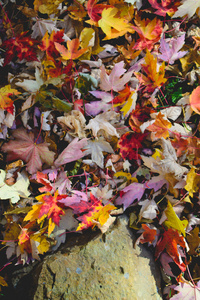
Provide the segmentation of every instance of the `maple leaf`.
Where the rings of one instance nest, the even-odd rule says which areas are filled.
[[[52,165],[54,160],[54,155],[56,154],[48,149],[48,145],[46,142],[42,143],[38,143],[34,141],[34,134],[31,132],[27,133],[27,132],[24,128],[20,128],[13,131],[12,136],[13,136],[15,140],[11,140],[7,143],[2,146],[2,151],[8,153],[7,158],[8,161],[17,159],[21,159],[25,161],[27,164],[27,171],[31,174],[33,174],[42,169],[42,166],[44,162],[48,165]]]
[[[195,13],[200,6],[200,0],[196,0],[191,2],[190,0],[182,0],[182,4],[178,7],[178,9],[175,13],[172,18],[176,18],[186,16],[187,14],[188,18],[191,18]]]
[[[105,66],[103,65],[101,66],[100,83],[100,88],[104,91],[110,91],[112,90],[117,92],[122,90],[123,89],[124,89],[126,83],[131,79],[132,75],[133,72],[126,72],[126,69],[123,68],[125,62],[121,61],[120,62],[115,64],[109,76],[106,72]]]
[[[160,111],[156,118],[153,124],[152,124],[146,128],[148,130],[152,132],[151,134],[151,138],[153,142],[154,141],[161,138],[161,137],[165,138],[165,139],[169,137],[169,130],[167,129],[171,128],[172,125],[171,122],[170,122],[164,118],[163,118],[164,116]]]
[[[106,38],[104,39],[110,39],[118,37],[123,35],[127,32],[134,32],[134,30],[132,29],[130,24],[129,24],[127,19],[116,16],[119,14],[119,10],[117,8],[113,7],[108,7],[110,8],[104,8],[101,15],[101,19],[98,22],[98,26],[101,27],[101,28],[106,35]]]
[[[118,148],[120,148],[120,153],[123,158],[126,159],[132,160],[133,159],[139,159],[140,157],[139,150],[143,148],[142,142],[143,142],[147,135],[145,132],[145,134],[128,132],[124,134],[123,134],[118,142]]]
[[[11,62],[15,57],[16,56],[21,60],[25,59],[28,61],[37,61],[36,51],[34,47],[34,46],[38,44],[38,41],[26,36],[28,32],[22,32],[22,33],[14,38],[9,39],[3,42],[1,46],[1,47],[6,49],[4,63],[3,67],[4,66]]]
[[[176,214],[170,202],[168,200],[168,204],[167,207],[164,211],[165,216],[166,214],[167,219],[164,223],[164,224],[167,228],[171,228],[175,229],[179,232],[183,234],[184,237],[185,235],[185,228],[187,227],[188,223],[188,221],[186,220],[180,220]]]
[[[79,49],[80,45],[80,43],[79,39],[74,39],[70,41],[67,41],[67,49],[62,45],[58,44],[60,43],[54,42],[54,44],[56,49],[61,55],[63,60],[73,60],[78,58],[85,53],[88,49],[88,48]]]
[[[83,215],[83,216],[76,218],[80,221],[82,221],[79,225],[76,230],[77,231],[84,229],[86,229],[90,227],[94,227],[96,225],[95,221],[99,222],[101,226],[105,224],[108,219],[110,215],[109,216],[110,211],[116,209],[116,207],[112,204],[110,203],[104,206],[101,202],[90,193],[90,197],[91,205],[88,213]]]
[[[93,162],[97,164],[99,167],[103,169],[104,167],[104,158],[103,151],[107,152],[108,153],[114,153],[114,152],[110,144],[100,137],[98,140],[88,140],[88,144],[83,148],[84,152],[85,157],[86,156],[90,154],[91,154],[91,158]]]
[[[18,90],[11,88],[11,85],[7,85],[1,88],[0,89],[0,108],[3,109],[7,110],[9,113],[13,114],[14,108],[13,104],[13,100],[9,97],[14,95],[18,95],[21,93]]]
[[[148,241],[151,245],[152,243],[155,239],[157,232],[157,230],[149,228],[150,227],[145,224],[142,224],[142,228],[144,231],[138,239],[137,238],[136,244],[140,243],[144,244],[142,243],[148,243]]]
[[[112,7],[112,6],[104,4],[96,4],[97,1],[95,0],[89,0],[87,3],[87,11],[90,18],[93,22],[98,22],[101,18],[102,11],[106,8]]]
[[[185,248],[185,242],[183,237],[179,235],[178,231],[170,228],[163,233],[162,236],[158,242],[155,249],[155,255],[156,259],[158,259],[161,253],[165,250],[171,256],[174,261],[179,267],[183,272],[184,272],[186,268],[185,264],[181,261],[180,260],[180,253],[179,255],[177,246],[179,245],[183,248]]]
[[[165,63],[163,62],[159,68],[158,70],[157,67],[157,58],[153,58],[155,57],[147,50],[147,52],[145,58],[145,64],[142,64],[143,71],[146,73],[146,76],[142,74],[136,73],[135,74],[136,76],[139,80],[141,84],[145,86],[144,91],[151,93],[158,87],[159,87],[167,81],[167,80],[168,79],[164,78],[165,74]]]
[[[177,11],[177,6],[179,5],[179,1],[171,0],[161,0],[161,1],[159,4],[157,0],[148,0],[151,5],[154,9],[158,9],[154,12],[158,15],[163,16],[165,17],[167,13],[170,17],[171,16]]]
[[[113,111],[109,111],[98,115],[93,119],[90,119],[89,124],[84,128],[87,129],[92,129],[92,130],[94,137],[97,137],[97,134],[99,130],[103,129],[107,134],[119,137],[119,135],[116,130],[114,126],[110,124],[108,120],[111,120],[116,118],[118,114]]]
[[[182,166],[177,162],[177,158],[175,150],[172,145],[170,140],[166,140],[162,138],[161,139],[161,143],[163,150],[162,154],[162,158],[160,157],[155,157],[157,158],[151,157],[147,157],[143,155],[141,155],[141,157],[144,162],[145,166],[146,166],[154,172],[163,175],[169,174],[169,173],[174,175],[175,177],[176,178],[180,180],[184,173],[188,172],[188,169]]]
[[[49,37],[48,31],[46,31],[46,32],[42,39],[41,43],[42,44],[37,47],[42,51],[46,51],[47,60],[51,60],[55,61],[55,58],[59,56],[59,52],[60,51],[56,50],[54,42],[59,44],[63,42],[64,42],[63,36],[64,34],[64,30],[60,30],[55,32],[54,29]]]
[[[45,228],[41,230],[32,234],[31,233],[30,240],[31,245],[32,249],[32,253],[33,258],[40,260],[38,253],[40,254],[44,254],[45,253],[49,250],[50,246],[51,246],[50,241],[47,240],[47,236],[44,235],[44,233],[46,230],[46,228]],[[34,249],[35,250],[35,249],[37,250],[33,252]]]
[[[31,37],[35,39],[39,37],[44,37],[47,31],[50,35],[53,31],[59,31],[56,27],[56,20],[44,19],[36,18],[36,22],[35,23],[32,27],[32,32]]]
[[[81,151],[81,149],[85,147],[87,143],[87,139],[85,138],[79,141],[78,142],[78,138],[75,138],[62,152],[55,161],[54,164],[57,168],[58,167],[64,164],[77,160],[81,158],[85,155],[84,152]]]
[[[58,191],[56,191],[54,195],[53,195],[49,193],[42,194],[36,197],[36,200],[40,203],[32,205],[32,210],[30,210],[24,219],[24,221],[33,221],[37,220],[38,223],[41,223],[46,217],[49,219],[48,230],[48,234],[49,236],[54,229],[55,225],[59,225],[59,220],[60,222],[61,215],[64,215],[64,210],[62,209],[62,205],[63,204],[58,201],[64,197],[60,195],[58,195]]]
[[[162,54],[158,56],[158,57],[164,61],[166,61],[170,64],[173,64],[175,61],[176,60],[181,58],[187,54],[189,52],[187,51],[179,51],[183,46],[185,42],[185,34],[182,34],[180,37],[176,38],[164,39],[162,36],[160,43],[160,51]]]
[[[138,199],[138,202],[142,197],[144,193],[145,189],[145,185],[140,183],[134,182],[133,183],[126,187],[122,190],[123,194],[123,195],[118,197],[115,201],[116,206],[117,205],[122,205],[123,203],[124,210],[131,205],[134,201],[134,200]]]
[[[118,95],[111,101],[115,106],[121,105],[121,104],[125,103],[131,94],[131,90],[129,86],[126,84],[125,88],[123,90],[119,91]]]
[[[200,288],[199,290],[200,285],[200,281],[198,281],[197,286],[195,286],[191,283],[189,282],[179,282],[179,285],[174,288],[174,290],[178,291],[178,294],[177,294],[170,298],[170,299],[175,300],[179,300],[183,299],[192,300],[196,299],[196,300],[200,299]]]
[[[141,20],[137,15],[134,21],[136,25],[131,27],[138,33],[140,38],[138,39],[133,48],[133,49],[140,50],[146,49],[151,50],[156,42],[158,42],[163,29],[162,24],[162,23],[159,19],[155,18],[153,20],[147,19]]]
[[[192,110],[198,114],[200,114],[200,96],[199,98],[200,94],[200,86],[199,86],[193,90],[191,94],[189,99],[191,108],[192,108]]]

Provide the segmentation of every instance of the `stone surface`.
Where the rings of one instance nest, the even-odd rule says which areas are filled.
[[[71,249],[63,249],[55,254],[47,256],[42,263],[35,268],[29,278],[29,283],[33,282],[32,289],[28,288],[27,294],[27,299],[42,300],[46,299],[51,300],[125,300],[152,300],[162,299],[160,292],[160,273],[156,266],[153,258],[150,252],[143,246],[137,246],[135,250],[133,246],[135,239],[127,225],[129,219],[125,216],[118,217],[117,224],[112,227],[105,235],[98,235],[90,241],[84,246],[75,246]]]

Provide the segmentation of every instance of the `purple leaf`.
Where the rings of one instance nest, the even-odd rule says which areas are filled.
[[[78,138],[75,138],[62,152],[55,161],[54,164],[57,167],[70,162],[75,161],[83,157],[85,153],[80,150],[87,145],[87,139],[85,138],[79,141],[78,142]]]
[[[142,197],[146,187],[142,184],[134,182],[135,183],[133,183],[126,187],[122,190],[125,194],[121,197],[120,196],[116,199],[115,203],[116,205],[120,205],[123,204],[124,208],[124,210],[128,207],[133,203],[135,199],[138,199],[138,202]]]
[[[160,51],[162,54],[157,56],[162,60],[168,62],[169,64],[173,64],[175,61],[176,60],[181,58],[185,55],[186,55],[188,51],[179,51],[183,46],[185,42],[185,34],[184,34],[177,38],[165,39],[163,37],[161,38],[160,47]]]

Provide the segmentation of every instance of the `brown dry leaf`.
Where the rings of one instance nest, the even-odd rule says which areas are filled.
[[[199,247],[200,243],[199,231],[199,227],[195,227],[192,231],[191,230],[187,236],[187,241],[189,245],[190,250],[189,250],[188,254],[191,255],[197,255],[196,249]]]

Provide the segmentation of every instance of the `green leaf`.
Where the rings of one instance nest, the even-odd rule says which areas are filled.
[[[65,101],[60,99],[55,96],[54,95],[51,91],[44,90],[42,87],[36,96],[36,102],[38,102],[44,107],[48,109],[52,109],[61,111],[66,112],[70,112],[68,111],[72,110],[72,104],[68,103]]]

